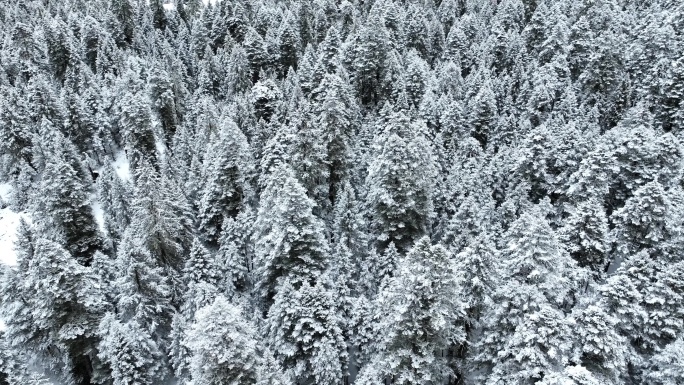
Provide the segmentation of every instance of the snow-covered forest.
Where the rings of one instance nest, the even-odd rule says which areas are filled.
[[[224,0],[206,4],[195,0],[0,0],[0,333],[0,385],[616,385],[683,385],[684,375],[684,2],[677,0]]]

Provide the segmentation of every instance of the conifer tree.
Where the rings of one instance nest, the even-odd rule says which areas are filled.
[[[149,163],[143,163],[135,173],[136,179],[133,199],[131,204],[133,212],[129,228],[133,229],[135,235],[144,245],[147,250],[160,262],[160,266],[169,267],[176,271],[180,271],[182,256],[189,249],[191,240],[192,212],[175,182],[169,178],[168,172],[164,172],[162,177]]]
[[[354,45],[353,58],[347,58],[353,63],[354,69],[354,81],[356,85],[358,94],[364,104],[375,103],[384,95],[380,95],[378,91],[379,82],[384,70],[384,62],[388,50],[386,46],[388,40],[388,34],[379,17],[371,15],[367,21],[364,28],[359,32],[358,40],[358,44]]]
[[[314,202],[306,196],[306,190],[296,179],[292,170],[286,165],[281,165],[271,174],[261,195],[261,201],[255,224],[255,243],[257,287],[262,298],[270,301],[285,280],[296,287],[305,283],[315,283],[328,265],[329,246],[322,231],[323,227],[321,220],[313,215]]]
[[[267,338],[269,345],[284,368],[292,371],[295,381],[306,382],[340,384],[346,370],[347,353],[331,293],[320,280],[313,286],[308,282],[298,284],[296,289],[288,278],[281,286],[269,311],[266,322],[267,328]]]
[[[376,235],[376,241],[380,250],[384,250],[392,241],[399,251],[406,251],[414,241],[427,233],[432,215],[432,190],[435,174],[431,149],[422,136],[422,128],[419,124],[410,122],[404,114],[399,113],[392,117],[382,133],[377,138],[377,142],[381,149],[376,160],[371,164],[367,180],[369,215],[371,219],[371,225]]]
[[[316,119],[316,125],[320,127],[321,132],[326,148],[326,159],[328,163],[330,184],[329,189],[332,204],[339,193],[341,183],[349,174],[351,167],[348,160],[351,155],[352,141],[355,135],[356,123],[358,116],[357,106],[352,97],[352,92],[340,76],[336,75],[325,75],[317,89],[313,91],[317,98],[317,102],[312,106]]]
[[[646,382],[661,385],[678,383],[684,380],[684,372],[682,372],[682,341],[680,337],[679,339],[666,346],[664,349],[654,356],[646,373]]]
[[[105,164],[99,177],[96,182],[98,201],[101,205],[104,213],[105,227],[108,235],[118,242],[122,237],[126,227],[130,224],[131,215],[129,202],[132,195],[132,188],[126,181],[121,179],[110,164]]]
[[[255,211],[249,207],[244,210],[234,219],[229,219],[225,224],[224,229],[221,235],[219,249],[216,256],[216,261],[224,275],[220,281],[220,286],[233,289],[237,292],[245,292],[252,288],[254,284],[254,249],[253,228],[255,217]]]
[[[134,233],[130,227],[119,248],[116,263],[117,274],[115,280],[116,293],[115,298],[118,314],[117,318],[124,322],[135,322],[138,327],[145,328],[153,339],[160,342],[171,322],[173,290],[169,278],[165,273],[165,269]]]
[[[86,185],[76,157],[65,138],[57,135],[55,143],[50,143],[47,151],[43,151],[45,166],[40,184],[41,196],[36,198],[37,209],[46,216],[45,230],[53,233],[56,239],[63,238],[65,247],[84,267],[89,265],[96,250],[102,247],[102,239],[99,233],[86,193]],[[50,127],[44,124],[43,128],[49,131]]]
[[[244,40],[243,44],[251,70],[251,79],[253,83],[259,80],[259,73],[263,67],[268,66],[268,52],[263,38],[257,31],[252,28],[248,28]]]
[[[254,329],[244,318],[240,309],[231,304],[223,297],[219,296],[213,302],[198,310],[194,322],[188,330],[185,343],[192,354],[190,361],[190,370],[192,381],[196,383],[217,384],[257,384],[260,359],[258,353]]]
[[[465,306],[464,300],[461,296],[457,279],[447,251],[441,245],[431,246],[428,238],[423,236],[399,263],[396,274],[383,289],[380,302],[386,307],[387,317],[379,329],[386,332],[381,338],[379,354],[383,376],[391,378],[399,384],[438,383],[453,376],[454,372],[444,354],[448,349],[461,347],[466,341],[464,325],[466,321]]]
[[[625,340],[619,331],[617,319],[612,317],[601,304],[593,304],[583,309],[578,309],[575,321],[579,328],[579,336],[576,340],[575,354],[583,366],[596,377],[608,383],[617,384],[624,380],[624,375],[627,370],[626,366],[628,353]]]
[[[104,297],[97,287],[94,272],[79,263],[64,247],[53,241],[35,236],[25,223],[21,230],[19,241],[18,269],[3,277],[3,297],[2,302],[7,330],[4,337],[11,348],[26,355],[26,359],[40,360],[64,380],[78,384],[88,384],[94,375],[93,368],[97,366],[97,323],[107,307]]]
[[[114,385],[131,385],[135,384],[146,385],[155,383],[159,378],[164,378],[166,371],[164,364],[163,353],[159,346],[153,341],[148,330],[139,326],[136,321],[120,322],[111,312],[103,318],[100,328],[103,336],[100,346],[99,357],[111,366],[111,380]]]
[[[162,131],[167,142],[169,142],[175,133],[180,123],[179,116],[182,116],[176,103],[177,98],[170,74],[163,70],[157,70],[148,78],[150,97],[154,111],[161,125]]]
[[[476,343],[472,362],[478,368],[486,370],[484,376],[488,382],[507,381],[521,384],[538,380],[555,373],[562,373],[570,355],[572,344],[570,323],[563,311],[572,301],[575,277],[572,277],[574,262],[565,252],[544,217],[544,209],[538,205],[526,210],[512,225],[506,234],[507,248],[502,251],[506,262],[502,284],[493,295],[494,302],[504,305],[489,308],[483,316],[483,334]]]
[[[149,103],[143,94],[127,92],[121,99],[119,103],[119,123],[126,146],[125,147],[133,169],[138,168],[140,164],[145,161],[155,163],[157,158],[154,133],[152,130],[151,112]]]
[[[211,303],[218,294],[220,289],[221,277],[223,270],[216,260],[214,255],[209,252],[202,244],[199,240],[195,239],[190,250],[190,253],[184,264],[182,275],[182,283],[184,287],[183,300],[180,310],[186,318],[191,319],[199,308]],[[225,288],[229,290],[233,288]]]
[[[594,273],[595,277],[600,277],[607,268],[609,263],[609,254],[610,250],[609,246],[608,222],[603,207],[595,200],[588,200],[590,201],[580,203],[579,205],[567,220],[565,227],[561,229],[559,235],[570,253],[580,266],[589,268]]]
[[[211,147],[206,155],[204,177],[206,181],[204,192],[199,201],[199,213],[200,227],[206,235],[207,240],[213,243],[217,242],[223,226],[223,222],[228,218],[234,218],[252,198],[252,189],[250,185],[253,169],[249,145],[245,136],[235,123],[228,118],[224,118],[221,122],[217,134],[218,138],[215,145]]]

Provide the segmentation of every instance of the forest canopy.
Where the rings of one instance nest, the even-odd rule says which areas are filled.
[[[684,3],[678,0],[224,0],[206,4],[198,0],[0,0],[0,246],[0,320],[0,385],[126,385],[553,385],[684,385],[684,146]]]

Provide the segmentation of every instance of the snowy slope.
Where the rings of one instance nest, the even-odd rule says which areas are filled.
[[[8,208],[0,209],[0,263],[11,265],[16,265],[16,256],[14,250],[14,243],[16,239],[16,232],[20,222],[20,220],[24,214],[14,212]]]
[[[14,251],[14,243],[16,239],[16,232],[22,217],[26,217],[25,214],[14,212],[8,207],[0,208],[0,263],[8,265],[16,265],[16,255]],[[9,201],[12,189],[10,184],[0,184],[0,201],[5,202]],[[5,330],[5,324],[0,318],[0,330]]]
[[[122,180],[127,181],[131,181],[130,165],[124,151],[119,151],[116,156],[112,165],[117,174]]]
[[[14,251],[14,243],[16,239],[16,233],[22,217],[26,220],[30,220],[27,214],[15,212],[8,207],[0,208],[0,263],[11,265],[16,265],[16,255]],[[9,201],[12,189],[9,184],[0,184],[0,198],[5,202]]]
[[[97,194],[92,194],[91,199],[91,207],[93,215],[96,221],[101,232],[105,234],[105,228],[104,213],[101,205],[98,199]]]

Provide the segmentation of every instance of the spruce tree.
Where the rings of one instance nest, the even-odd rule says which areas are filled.
[[[261,201],[255,224],[255,242],[257,288],[261,297],[270,302],[286,279],[296,287],[305,283],[314,284],[329,263],[329,246],[322,231],[323,227],[321,220],[313,214],[314,203],[306,194],[304,187],[298,182],[289,166],[281,165],[271,175],[261,196]]]
[[[306,382],[341,384],[346,368],[347,353],[331,293],[320,281],[313,287],[309,282],[300,283],[296,289],[288,279],[282,284],[268,313],[266,322],[267,330],[267,339],[269,346],[275,353],[276,358],[281,362],[284,368],[292,371],[295,381]]]
[[[435,172],[431,149],[421,133],[423,127],[416,123],[411,123],[403,113],[398,113],[391,118],[384,130],[375,140],[380,149],[377,157],[370,166],[369,173],[366,181],[368,213],[379,250],[384,250],[392,241],[400,252],[407,251],[419,237],[427,234],[432,216],[432,187],[434,183]]]
[[[80,384],[88,384],[96,374],[92,369],[97,367],[97,332],[99,319],[108,306],[97,286],[94,271],[80,264],[64,247],[53,241],[37,236],[24,224],[21,230],[19,241],[18,269],[4,276],[2,305],[5,313],[6,331],[5,338],[10,348],[25,355],[27,360],[39,360],[48,367],[54,368],[56,374],[65,381]]]
[[[204,177],[206,181],[199,203],[199,214],[200,226],[209,242],[216,243],[222,230],[224,221],[228,218],[234,218],[252,198],[251,176],[253,167],[249,145],[245,136],[235,123],[227,118],[223,118],[218,129],[218,137],[215,145],[211,147],[206,155]]]
[[[254,329],[244,317],[240,309],[230,303],[223,297],[219,296],[212,302],[198,311],[184,341],[192,355],[190,359],[190,372],[193,383],[218,384],[257,384],[260,360]]]
[[[466,342],[464,325],[466,321],[465,302],[459,291],[459,284],[448,253],[441,245],[431,246],[428,238],[423,236],[399,263],[396,274],[383,289],[380,301],[387,316],[379,330],[385,331],[381,337],[379,354],[383,376],[401,384],[421,384],[438,383],[446,380],[455,374],[444,352],[454,348],[458,348]]]
[[[475,342],[471,364],[480,369],[488,383],[507,381],[521,384],[539,380],[555,373],[562,373],[570,355],[572,344],[571,325],[564,312],[565,307],[571,305],[575,287],[573,272],[574,262],[564,250],[544,217],[544,209],[539,206],[534,206],[522,214],[512,225],[505,237],[507,244],[500,258],[505,258],[503,284],[497,288],[493,295],[494,302],[502,305],[489,308],[483,315],[482,322],[483,335]]]
[[[88,201],[87,189],[81,165],[76,159],[76,154],[62,135],[56,135],[55,142],[49,144],[48,148],[42,151],[45,165],[40,184],[41,195],[35,198],[37,208],[46,218],[44,230],[53,233],[56,239],[63,238],[64,245],[73,257],[86,267],[90,264],[94,252],[102,247],[102,239]],[[50,126],[44,121],[43,130],[49,130]]]
[[[111,380],[114,385],[131,385],[136,384],[145,385],[152,384],[165,376],[165,372],[163,352],[150,336],[150,332],[135,321],[120,322],[111,312],[103,318],[100,326],[102,338],[99,356],[103,361],[108,363],[111,369]]]

